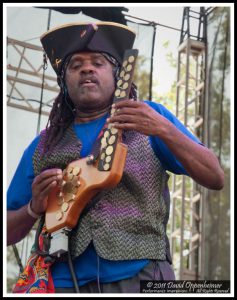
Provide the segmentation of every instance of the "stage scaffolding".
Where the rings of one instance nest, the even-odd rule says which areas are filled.
[[[201,7],[199,12],[192,12],[189,7],[184,8],[181,36],[178,51],[177,81],[176,88],[176,115],[181,122],[202,141],[203,124],[204,116],[205,82],[205,67],[206,45],[206,31],[205,10]],[[175,272],[177,279],[200,279],[202,250],[201,243],[203,242],[202,235],[202,192],[203,188],[187,176],[182,176],[172,175],[171,214],[171,250]],[[191,17],[198,20],[197,32],[194,34],[190,25]]]
[[[206,21],[206,17],[210,10],[201,7],[199,12],[193,12],[189,7],[185,7],[180,38],[180,44],[178,48],[178,59],[176,93],[176,115],[179,119],[190,130],[204,143],[204,127],[206,118],[205,99],[205,94],[207,89],[206,82],[206,29],[207,25]],[[171,201],[170,222],[170,233],[171,253],[173,261],[173,265],[177,279],[203,279],[203,251],[204,247],[203,228],[204,213],[203,196],[205,189],[186,176],[172,175]],[[48,115],[55,97],[59,91],[55,76],[45,75],[43,64],[38,65],[34,65],[34,55],[41,56],[41,62],[43,62],[43,53],[42,48],[28,43],[9,38],[8,37],[7,42],[9,51],[14,51],[18,59],[15,60],[15,64],[7,64],[7,81],[9,84],[7,105],[39,114]],[[33,87],[40,92],[47,91],[49,99],[42,104],[26,95],[19,89],[17,83]],[[199,24],[197,33],[193,34],[190,19],[195,18]],[[28,76],[28,79],[22,78],[22,74]],[[160,25],[153,23],[153,26]]]
[[[28,90],[24,89],[21,89],[22,85],[33,87],[37,90],[36,94],[42,90],[52,93],[52,95],[48,101],[43,101],[41,114],[49,116],[48,115],[55,97],[59,92],[59,88],[55,76],[44,75],[43,60],[43,52],[42,47],[34,45],[30,43],[24,42],[7,37],[7,44],[8,52],[11,52],[11,55],[15,57],[14,65],[9,63],[7,66],[7,81],[10,85],[7,97],[7,105],[13,107],[33,112],[38,114],[40,111],[40,100],[29,99]]]

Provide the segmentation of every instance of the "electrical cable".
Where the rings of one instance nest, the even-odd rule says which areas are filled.
[[[103,293],[101,292],[100,283],[100,276],[99,278],[100,274],[99,276],[100,271],[99,258],[98,253],[97,256],[97,285],[99,293]]]
[[[40,250],[39,243],[39,237],[43,228],[43,227],[45,220],[45,216],[42,216],[40,220],[36,231],[35,238],[34,246],[37,253],[42,256],[49,256],[49,253],[45,251]]]
[[[18,250],[15,244],[12,245],[12,246],[16,259],[21,273],[22,273],[24,269],[22,263],[21,258],[20,258]]]
[[[70,240],[70,233],[68,233],[68,262],[70,271],[72,278],[73,283],[75,288],[76,293],[80,293],[80,292],[77,280],[76,275],[73,264],[70,250],[71,249]]]

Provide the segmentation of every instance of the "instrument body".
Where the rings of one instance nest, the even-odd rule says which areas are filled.
[[[98,161],[94,164],[88,164],[88,158],[84,158],[74,161],[69,164],[67,168],[72,167],[77,167],[81,169],[80,176],[80,186],[75,196],[75,200],[70,202],[69,203],[69,208],[60,220],[57,220],[57,215],[60,208],[57,198],[57,194],[59,191],[59,187],[54,188],[51,192],[49,196],[47,209],[45,219],[47,232],[51,233],[63,228],[67,228],[71,229],[75,227],[78,221],[80,214],[92,197],[96,195],[98,191],[107,188],[112,188],[116,186],[121,179],[126,160],[127,148],[125,144],[118,142],[116,148],[113,163],[111,169],[108,171],[99,171],[97,167]]]

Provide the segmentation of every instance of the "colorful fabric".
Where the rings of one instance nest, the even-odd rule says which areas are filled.
[[[55,290],[52,277],[50,268],[53,262],[45,263],[44,260],[46,258],[41,256],[36,253],[32,253],[26,264],[25,268],[21,274],[20,274],[16,284],[12,292],[15,293],[55,293]],[[39,247],[42,252],[43,249],[43,237],[42,233],[46,231],[45,226],[40,234],[39,241]]]

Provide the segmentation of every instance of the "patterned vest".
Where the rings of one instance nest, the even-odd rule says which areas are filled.
[[[168,176],[150,145],[149,138],[146,136],[134,131],[127,131],[123,136],[123,142],[128,145],[128,150],[125,168],[121,181],[116,188],[101,191],[90,201],[89,206],[80,217],[77,226],[73,229],[71,242],[72,248],[72,256],[75,257],[81,254],[87,247],[92,240],[98,255],[106,259],[115,260],[142,259],[155,259],[166,260],[166,253],[169,259],[169,246],[166,235],[166,226],[169,216],[169,193],[167,184]],[[50,155],[41,156],[45,133],[44,130],[41,134],[40,141],[33,156],[33,163],[35,175],[37,175],[44,169],[54,167],[58,167],[65,168],[70,161],[80,158],[81,143],[77,138],[72,127],[69,127],[60,141],[56,146]]]

